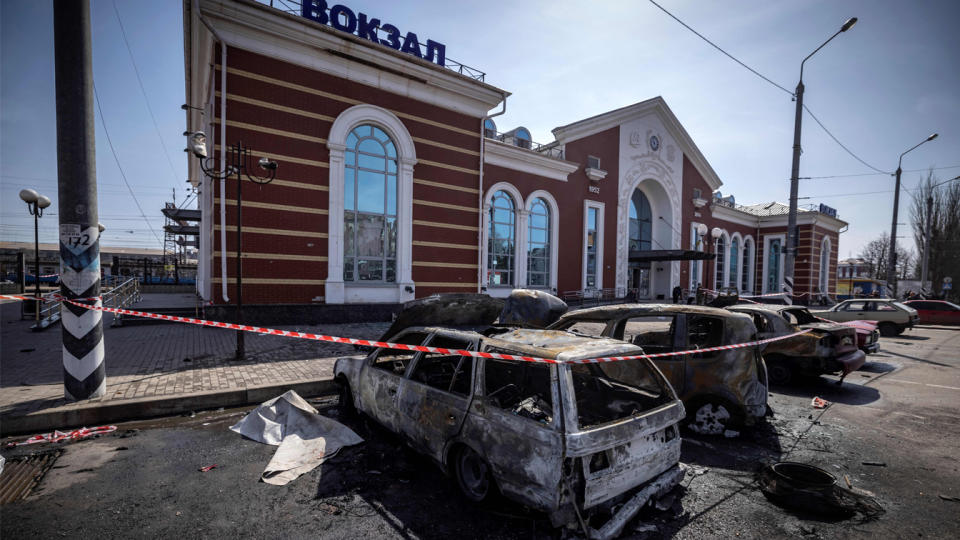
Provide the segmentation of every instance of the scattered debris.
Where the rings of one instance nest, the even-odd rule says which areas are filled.
[[[874,461],[863,461],[862,464],[864,465],[881,467],[885,467],[888,465],[884,462]]]
[[[24,353],[34,352],[37,349],[33,348],[23,348],[25,349],[20,349],[19,352]]]
[[[848,475],[844,474],[844,478],[845,482],[847,485],[847,487],[852,489],[852,485],[850,479]]]
[[[939,498],[946,501],[956,502],[960,502],[960,497],[944,495],[942,494],[938,494]]]
[[[706,467],[703,467],[695,465],[685,465],[685,469],[688,475],[692,477],[697,477],[695,476],[703,475],[708,473],[710,469]]]
[[[263,403],[229,429],[253,440],[279,447],[260,477],[264,482],[276,485],[284,485],[316,467],[335,454],[343,447],[362,443],[363,439],[344,425],[322,415],[294,391],[290,390],[284,394]]]
[[[381,471],[377,470],[371,470],[367,472],[367,474],[374,475],[378,475],[382,474]]]
[[[117,451],[121,451],[128,450],[128,447],[124,446],[121,446],[114,449],[115,453]]]
[[[53,432],[49,433],[35,435],[23,441],[7,443],[7,447],[12,447],[32,444],[82,440],[93,436],[97,436],[113,432],[117,430],[117,426],[100,426],[92,428],[81,428],[70,431],[64,432],[57,430]]]
[[[200,468],[198,472],[207,472],[219,466],[216,464],[212,465],[206,466]]]
[[[659,528],[655,525],[641,522],[634,527],[633,531],[642,535],[647,535],[654,534],[659,532]],[[646,536],[641,536],[642,538]]]
[[[671,492],[656,501],[655,506],[658,510],[663,511],[667,511],[673,506],[676,499],[676,494]]]
[[[767,498],[778,505],[830,518],[849,518],[859,514],[864,521],[875,518],[885,511],[873,497],[860,490],[846,489],[837,485],[836,478],[825,470],[807,464],[792,462],[781,462],[764,467],[758,478],[759,487]]]
[[[739,436],[741,434],[737,431],[733,430],[725,430],[723,434],[725,438],[734,438]]]
[[[814,397],[811,402],[811,406],[818,409],[824,409],[831,405],[832,403],[819,397]]]

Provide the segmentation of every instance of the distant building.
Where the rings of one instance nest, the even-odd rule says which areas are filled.
[[[871,262],[861,258],[850,258],[839,261],[837,266],[838,278],[842,279],[851,278],[870,277],[873,270],[873,266]]]

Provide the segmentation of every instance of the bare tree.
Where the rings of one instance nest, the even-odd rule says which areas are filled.
[[[934,291],[941,292],[942,278],[949,276],[960,282],[960,182],[955,181],[936,186],[940,181],[931,170],[914,193],[911,211],[914,238],[922,253],[926,223],[930,220],[931,230],[928,278],[932,281]],[[932,198],[933,202],[931,212],[927,210],[927,198]],[[942,291],[953,294],[947,296],[954,299],[958,296],[956,291]]]
[[[870,278],[884,280],[886,276],[888,261],[890,237],[888,233],[884,232],[877,238],[867,243],[861,250],[858,256],[870,263]],[[899,279],[904,279],[909,276],[915,260],[915,256],[912,250],[907,249],[901,245],[897,245],[897,275]]]

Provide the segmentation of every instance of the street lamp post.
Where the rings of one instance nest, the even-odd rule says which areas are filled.
[[[38,224],[38,220],[43,214],[44,209],[50,206],[51,202],[49,198],[32,189],[25,189],[20,191],[19,196],[27,204],[29,213],[34,217],[35,233],[35,255],[34,266],[35,288],[35,296],[34,305],[35,320],[39,325],[39,320],[41,301],[39,259]]]
[[[933,133],[924,140],[902,153],[899,158],[895,175],[896,175],[891,233],[887,272],[887,290],[892,298],[896,298],[898,293],[896,279],[896,240],[899,198],[900,184],[901,186],[902,162],[903,156],[925,143],[933,140],[938,137],[938,133]]]
[[[787,302],[792,303],[794,279],[794,268],[798,236],[796,231],[799,172],[799,166],[801,151],[801,132],[804,86],[802,78],[805,61],[809,59],[840,33],[847,31],[856,24],[858,18],[854,17],[847,20],[838,31],[811,53],[801,62],[800,77],[796,90],[795,97],[796,105],[790,193],[788,223],[786,238],[786,252],[784,274],[784,290]]]
[[[228,148],[227,164],[223,171],[216,171],[212,166],[208,167],[205,162],[213,158],[207,158],[206,137],[203,132],[189,133],[189,149],[199,161],[201,169],[205,175],[216,180],[228,178],[235,173],[237,180],[237,198],[236,202],[237,216],[236,265],[236,289],[237,323],[242,325],[244,321],[243,313],[242,290],[242,182],[244,177],[257,184],[269,184],[275,177],[276,171],[278,166],[276,162],[263,157],[258,161],[258,166],[267,172],[267,176],[261,177],[249,172],[249,163],[251,156],[251,150],[240,141]],[[245,359],[244,331],[238,329],[236,346],[235,359],[240,360]],[[221,198],[226,198],[226,193],[220,193]],[[222,246],[222,250],[226,251],[226,246]],[[228,276],[222,276],[226,280]]]
[[[707,247],[706,251],[707,255],[714,254],[715,249],[713,247],[717,239],[722,235],[722,231],[720,228],[716,227],[709,231],[710,235],[713,239],[713,242],[706,242],[706,236],[708,232],[708,227],[703,223],[697,225],[697,233]],[[700,288],[707,288],[702,286],[706,283],[709,283],[708,279],[712,273],[715,274],[716,262],[711,272],[707,270],[711,267],[704,263],[704,278],[700,284]],[[698,294],[697,303],[700,303],[700,299]],[[714,280],[714,287],[716,287],[716,280]]]
[[[926,295],[933,291],[928,291],[926,287],[926,283],[928,276],[928,265],[932,230],[933,193],[935,188],[952,181],[960,179],[960,176],[958,176],[931,186],[926,202],[926,217],[921,275],[921,293]]]

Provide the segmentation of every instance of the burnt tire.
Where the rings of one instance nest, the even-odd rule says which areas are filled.
[[[744,419],[741,411],[722,398],[702,397],[689,404],[688,413],[683,422],[686,428],[695,433],[703,435],[724,435],[727,430],[737,431],[743,427]]]
[[[340,379],[336,382],[338,383],[338,407],[340,414],[344,417],[352,418],[357,416],[357,410],[354,402],[352,390],[349,385],[345,380]]]
[[[895,323],[889,322],[882,322],[878,325],[878,329],[881,335],[885,337],[892,337],[900,334],[903,331]]]
[[[495,490],[494,484],[489,466],[480,455],[467,446],[462,446],[456,451],[453,462],[453,474],[458,487],[463,496],[472,502],[479,503],[488,499]]]
[[[766,359],[768,379],[771,385],[784,386],[789,384],[797,379],[795,370],[785,359],[777,358]]]

